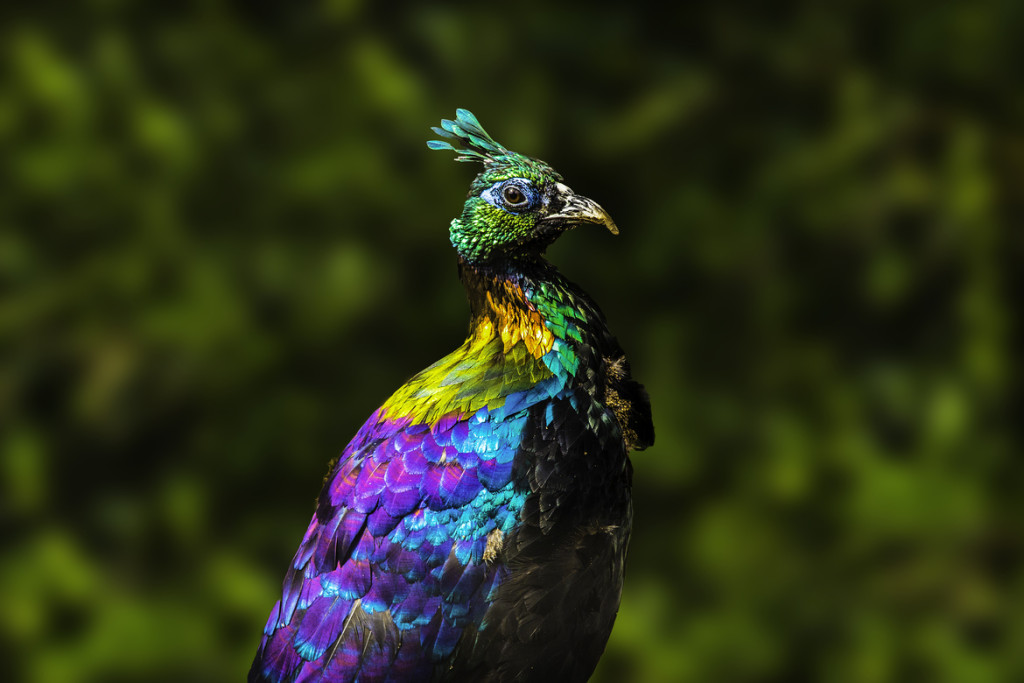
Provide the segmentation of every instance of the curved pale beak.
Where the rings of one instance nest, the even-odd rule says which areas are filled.
[[[589,198],[578,195],[565,185],[558,183],[559,198],[565,203],[556,213],[546,216],[543,221],[568,228],[583,223],[587,223],[605,226],[614,236],[619,234],[618,228],[607,212],[598,204]]]

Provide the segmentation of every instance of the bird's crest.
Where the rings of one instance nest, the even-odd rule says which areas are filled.
[[[459,108],[456,113],[455,121],[443,119],[440,127],[432,127],[433,132],[447,140],[431,140],[426,143],[433,150],[451,150],[458,153],[457,161],[480,162],[486,164],[507,162],[510,157],[518,157],[518,154],[509,150],[495,140],[486,132],[472,112]]]
[[[458,108],[455,121],[443,119],[440,127],[432,127],[433,131],[446,140],[429,140],[427,144],[429,148],[436,150],[450,150],[457,152],[456,161],[482,162],[486,171],[504,167],[510,169],[513,174],[545,181],[560,182],[563,178],[546,163],[511,150],[496,141],[486,132],[472,112]]]

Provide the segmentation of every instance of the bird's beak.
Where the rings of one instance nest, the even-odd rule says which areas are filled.
[[[619,231],[613,220],[603,208],[591,199],[578,195],[565,185],[558,183],[558,198],[564,203],[556,212],[545,217],[543,221],[565,228],[570,228],[582,223],[596,224],[605,226],[612,234],[618,235]]]

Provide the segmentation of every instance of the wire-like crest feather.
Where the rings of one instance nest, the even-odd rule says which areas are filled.
[[[498,162],[514,153],[493,139],[483,128],[475,116],[469,110],[458,108],[455,121],[443,119],[440,127],[432,127],[434,132],[446,140],[431,140],[426,143],[428,147],[435,150],[451,150],[458,153],[456,161],[477,161],[486,164]]]

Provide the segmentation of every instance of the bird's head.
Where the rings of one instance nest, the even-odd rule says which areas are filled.
[[[603,225],[615,235],[618,231],[610,216],[595,202],[574,192],[562,182],[562,177],[544,162],[509,150],[489,136],[472,113],[458,108],[455,121],[443,120],[441,126],[432,129],[445,140],[432,140],[427,143],[430,148],[458,152],[457,160],[481,162],[484,167],[473,181],[461,217],[452,221],[450,232],[452,244],[465,261],[475,264],[538,257],[562,232],[582,224]]]

